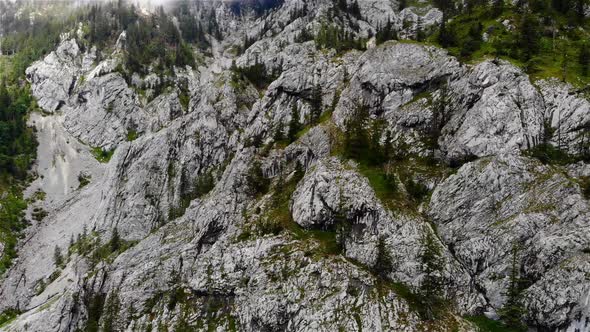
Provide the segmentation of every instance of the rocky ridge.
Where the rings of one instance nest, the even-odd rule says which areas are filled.
[[[197,68],[176,68],[175,83],[187,82],[189,105],[179,102],[180,89],[173,87],[148,102],[139,91],[149,90],[151,77],[140,77],[130,85],[116,70],[118,51],[96,64],[96,48],[82,51],[76,38],[65,36],[59,48],[26,70],[33,92],[46,114],[31,117],[41,136],[39,175],[27,192],[42,190],[49,194],[41,204],[49,215],[28,229],[16,262],[0,282],[0,310],[15,308],[22,313],[4,329],[8,331],[75,331],[94,319],[120,330],[141,331],[162,326],[225,330],[384,330],[407,331],[434,330],[476,330],[474,325],[460,316],[486,314],[493,318],[505,302],[514,243],[527,281],[523,294],[529,326],[564,331],[583,328],[588,315],[589,231],[590,209],[579,185],[587,166],[545,166],[523,151],[540,144],[553,128],[549,142],[576,151],[589,116],[588,100],[570,86],[553,81],[533,82],[518,68],[506,62],[489,60],[469,67],[436,47],[393,41],[362,51],[355,50],[342,54],[317,49],[312,41],[298,43],[293,40],[303,27],[316,30],[332,2],[290,0],[263,18],[233,15],[226,6],[212,3],[225,38]],[[463,164],[457,170],[421,173],[414,176],[433,190],[416,208],[393,208],[379,196],[360,164],[337,155],[338,139],[358,102],[368,107],[371,119],[383,119],[387,131],[419,158],[433,157],[445,163]],[[453,299],[457,313],[435,322],[424,320],[405,290],[418,289],[425,277],[421,258],[424,239],[431,235],[439,249],[446,296]],[[282,74],[261,91],[247,81],[237,85],[229,71],[233,58],[230,49],[247,32],[259,39],[234,61],[239,67],[263,62],[268,70],[281,66]],[[288,128],[294,104],[300,111],[301,122],[310,115],[312,90],[321,85],[324,121],[302,133],[296,141],[283,148],[270,149],[277,128]],[[360,1],[363,17],[358,34],[368,34],[378,23],[421,14],[408,8],[399,14],[390,0]],[[250,169],[259,162],[272,190],[260,195],[252,195]],[[425,132],[441,113],[447,117],[434,150],[425,142]],[[98,259],[94,255],[107,243],[116,228],[124,247]],[[285,218],[291,231],[265,231],[259,221]],[[383,278],[373,271],[383,246],[392,263]],[[51,255],[55,247],[72,252],[64,266],[56,266]],[[114,153],[108,162],[98,162],[92,154],[98,150]],[[208,175],[216,182],[209,192],[196,194]],[[307,3],[308,15],[292,20],[291,12]],[[422,14],[427,25],[438,20],[436,8]],[[282,208],[276,209],[278,192],[288,196]],[[400,193],[411,190],[398,174]]]

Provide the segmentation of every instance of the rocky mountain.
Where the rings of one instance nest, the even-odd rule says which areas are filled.
[[[587,331],[590,314],[590,203],[588,199],[589,164],[574,158],[565,163],[551,163],[534,153],[555,147],[579,157],[588,139],[590,104],[584,91],[557,79],[532,77],[514,63],[496,57],[468,64],[438,46],[410,41],[421,32],[436,29],[443,18],[442,10],[421,3],[401,9],[395,0],[344,1],[318,0],[263,1],[255,4],[219,1],[192,3],[184,8],[190,16],[215,22],[200,47],[192,46],[193,64],[174,63],[167,70],[149,62],[145,72],[133,70],[128,59],[133,47],[132,24],[104,42],[93,42],[89,35],[95,33],[83,22],[61,36],[59,46],[26,69],[26,80],[42,111],[30,113],[29,124],[35,127],[39,144],[34,172],[38,175],[24,191],[30,202],[26,216],[32,222],[22,235],[12,266],[0,277],[0,312],[11,318],[0,327],[1,331],[485,331],[478,321],[503,317],[516,309],[529,329],[539,331]],[[359,45],[342,51],[317,36],[332,36]],[[376,41],[386,25],[392,27],[400,40]],[[170,13],[176,29],[182,30],[181,19]]]

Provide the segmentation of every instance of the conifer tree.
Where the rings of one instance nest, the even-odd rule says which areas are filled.
[[[425,33],[423,29],[423,22],[421,17],[419,15],[416,24],[416,40],[418,41],[422,41],[426,38]]]
[[[284,131],[283,133],[284,127],[282,122],[279,122],[279,123],[275,129],[273,136],[273,140],[276,142],[282,141],[284,138]]]
[[[383,150],[383,148],[381,145],[381,140],[383,132],[383,125],[381,121],[372,121],[370,129],[370,139],[368,148],[369,160],[370,163],[375,166],[380,165],[385,161]]]
[[[377,254],[375,262],[373,266],[373,270],[375,274],[381,278],[385,279],[392,270],[393,268],[393,260],[388,250],[387,250],[385,241],[383,237],[379,237],[377,245]]]
[[[443,273],[444,261],[439,245],[433,232],[430,228],[426,228],[424,237],[422,241],[423,248],[420,257],[423,275],[422,282],[420,288],[420,293],[423,300],[423,304],[422,313],[425,318],[431,320],[437,318],[444,306],[444,301],[442,291],[444,284],[442,273]]]
[[[311,123],[315,124],[318,122],[322,112],[322,90],[321,85],[317,84],[312,88],[311,103],[311,112],[310,117]]]
[[[55,246],[54,253],[54,263],[56,267],[61,267],[63,264],[64,263],[62,254],[60,248],[57,246]]]
[[[504,10],[504,0],[493,0],[492,5],[492,17],[495,18],[499,17],[502,13]]]
[[[4,117],[3,113],[7,113],[7,108],[10,106],[11,102],[9,93],[7,89],[6,83],[7,82],[3,81],[0,84],[0,116],[1,114],[3,118]]]
[[[501,318],[507,326],[520,330],[525,330],[526,328],[522,321],[525,312],[521,298],[521,280],[519,275],[518,246],[514,245],[512,249],[512,253],[510,277],[510,283],[505,295],[506,295],[506,301],[503,307],[499,312]]]
[[[585,17],[585,11],[587,3],[587,0],[575,0],[575,4],[574,9],[578,23],[583,23],[583,21]]]
[[[344,252],[346,249],[346,240],[349,235],[351,227],[350,223],[348,220],[347,212],[343,202],[344,202],[342,190],[338,193],[340,197],[338,207],[334,212],[332,218],[336,233],[336,240],[338,247],[338,252]]]
[[[520,29],[519,44],[522,48],[522,59],[526,61],[532,58],[537,52],[539,48],[539,28],[537,20],[532,14],[528,13],[523,16]]]
[[[116,321],[120,310],[120,301],[119,297],[116,292],[117,291],[112,291],[107,300],[105,305],[102,331],[107,332],[112,332],[119,331],[116,325]]]
[[[350,117],[345,123],[344,140],[345,152],[345,156],[351,159],[355,159],[360,160],[366,158],[367,154],[367,148],[369,145],[369,140],[367,128],[369,114],[368,113],[367,107],[361,104],[362,105],[357,105]]]
[[[247,173],[246,178],[249,190],[252,195],[263,194],[267,192],[270,184],[270,180],[265,177],[262,170],[262,166],[260,162],[256,160],[251,166]]]
[[[452,29],[447,28],[446,24],[447,18],[445,13],[443,11],[443,16],[441,22],[439,30],[438,40],[442,47],[447,47],[452,46],[455,44],[455,40]]]
[[[398,11],[401,11],[407,7],[407,0],[399,0],[398,7]]]
[[[297,134],[301,129],[301,125],[299,120],[300,114],[299,116],[299,111],[296,103],[293,103],[292,109],[291,112],[291,119],[289,123],[288,134],[289,143],[290,142],[294,142],[297,138]]]
[[[121,246],[121,239],[118,232],[118,228],[116,226],[113,230],[110,241],[109,240],[110,248],[111,252],[115,252],[119,250]]]
[[[441,134],[442,129],[448,121],[449,114],[448,109],[448,105],[449,99],[447,86],[443,85],[439,91],[439,96],[435,101],[432,106],[432,117],[431,122],[427,130],[427,143],[431,148],[433,152],[438,146],[438,140]]]
[[[358,0],[354,0],[351,5],[350,8],[350,12],[352,15],[353,16],[359,19],[362,19],[360,7],[358,3]]]
[[[389,20],[389,17],[387,22],[384,26],[379,28],[376,34],[375,39],[376,37],[376,42],[378,45],[381,44],[386,41],[391,40],[396,40],[397,38],[397,32],[396,32],[390,19]]]

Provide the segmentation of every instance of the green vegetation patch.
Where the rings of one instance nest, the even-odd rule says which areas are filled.
[[[590,199],[590,177],[582,177],[579,182],[582,192],[582,194],[586,199]]]
[[[11,265],[13,259],[17,256],[16,247],[20,234],[28,224],[24,218],[24,212],[27,208],[27,204],[20,193],[20,189],[14,188],[3,193],[0,199],[0,241],[5,246],[1,257],[0,258],[0,275],[2,275]]]
[[[232,65],[230,69],[232,73],[232,78],[230,84],[239,91],[243,91],[245,87],[240,84],[241,80],[246,79],[260,90],[264,90],[275,80],[282,74],[282,68],[281,66],[268,69],[264,63],[259,62],[257,57],[254,64],[252,65],[241,67],[236,66],[235,61]]]
[[[78,176],[79,185],[78,189],[80,189],[86,186],[90,183],[91,179],[91,176],[80,173]]]
[[[88,233],[85,226],[82,234],[79,234],[77,239],[71,238],[70,241],[67,258],[70,258],[72,254],[76,254],[88,257],[92,266],[96,266],[101,261],[111,262],[119,255],[135,245],[138,241],[127,241],[122,239],[119,234],[117,228],[113,229],[110,239],[104,243],[103,243],[99,234],[95,232]],[[65,265],[66,261],[62,256],[63,261],[56,257],[61,257],[61,253],[57,247],[54,255],[56,266]]]
[[[12,309],[8,309],[0,313],[0,327],[3,327],[7,325],[13,321],[20,313],[18,310]]]
[[[115,149],[110,150],[106,150],[102,148],[98,147],[95,147],[91,149],[91,151],[92,155],[101,163],[108,163],[112,157],[115,151]]]
[[[475,63],[487,58],[503,58],[524,69],[534,80],[551,77],[560,78],[577,86],[587,85],[590,81],[589,19],[585,18],[579,2],[567,0],[557,0],[553,1],[539,0],[513,3],[495,0],[490,3],[470,2],[459,8],[452,3],[444,0],[439,0],[438,4],[443,10],[446,20],[439,28],[438,33],[430,37],[430,41],[436,41],[454,55],[465,61]],[[482,38],[486,33],[487,39]]]
[[[370,120],[366,107],[358,106],[354,113],[345,124],[345,130],[341,131],[336,128],[333,136],[335,139],[332,143],[332,154],[343,159],[351,159],[357,162],[357,171],[368,179],[370,185],[384,206],[393,211],[402,211],[407,214],[419,213],[417,207],[429,198],[430,192],[427,186],[423,183],[424,179],[443,179],[454,171],[451,167],[438,162],[432,158],[413,155],[408,152],[409,148],[402,140],[394,141],[391,132],[386,130],[386,124],[381,120]],[[437,135],[436,130],[428,130],[423,134],[428,137]]]
[[[139,133],[135,130],[133,129],[129,129],[127,133],[127,138],[125,139],[130,142],[135,140],[139,137]]]
[[[250,239],[256,236],[263,236],[268,234],[277,235],[283,233],[288,233],[296,239],[302,241],[312,241],[320,246],[314,250],[315,254],[322,256],[338,254],[342,252],[342,246],[341,235],[344,230],[344,223],[336,223],[332,230],[306,230],[294,221],[291,214],[289,206],[291,197],[296,188],[297,184],[302,178],[304,174],[302,167],[298,164],[294,173],[287,182],[281,176],[272,187],[272,196],[270,199],[268,209],[265,213],[255,220],[249,221],[246,214],[247,223],[243,232],[238,236],[237,240],[241,241]]]

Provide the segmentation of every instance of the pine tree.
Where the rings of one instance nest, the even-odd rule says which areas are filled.
[[[578,22],[578,23],[582,24],[585,17],[586,0],[575,0],[575,8],[574,8]]]
[[[383,132],[383,123],[380,121],[372,121],[370,132],[370,139],[368,149],[369,158],[369,162],[373,165],[377,166],[382,164],[385,160],[383,149],[381,144],[381,140]]]
[[[60,268],[63,264],[64,263],[62,254],[60,248],[57,246],[55,246],[54,253],[54,263],[56,267]]]
[[[313,87],[312,91],[311,100],[311,110],[310,119],[312,124],[316,124],[318,122],[322,112],[322,90],[321,85],[317,84]]]
[[[262,194],[266,193],[270,184],[270,180],[265,177],[264,176],[261,163],[259,161],[255,161],[247,172],[246,177],[247,184],[251,194],[253,195]]]
[[[525,311],[521,299],[521,281],[518,270],[519,270],[518,255],[518,246],[514,245],[512,249],[512,256],[510,278],[510,283],[506,295],[506,301],[503,307],[499,312],[501,318],[505,323],[508,326],[518,330],[525,330],[526,328],[522,321]]]
[[[539,40],[540,36],[539,31],[538,21],[532,14],[526,13],[523,18],[520,29],[519,44],[522,48],[521,56],[523,60],[527,61],[531,58],[538,52],[539,46]]]
[[[368,122],[369,114],[366,106],[362,105],[357,105],[350,117],[345,123],[344,139],[345,155],[347,158],[359,160],[367,158],[367,148],[369,145],[369,141],[368,132],[366,127]]]
[[[492,5],[492,17],[495,18],[499,17],[502,13],[504,10],[504,0],[493,0]]]
[[[393,139],[393,135],[391,130],[387,130],[383,147],[383,156],[386,161],[388,161],[392,158],[394,154],[393,143],[392,144]]]
[[[10,106],[11,102],[9,93],[7,89],[6,83],[7,82],[3,81],[0,84],[0,115],[4,116],[4,114],[2,114],[7,112],[7,108]]]
[[[297,183],[302,179],[305,174],[305,170],[302,164],[298,161],[297,160],[295,167],[293,179],[294,182]]]
[[[559,12],[563,14],[567,14],[571,7],[571,1],[569,0],[552,0],[551,3],[553,8]]]
[[[387,249],[385,241],[383,237],[379,237],[376,249],[377,249],[377,254],[375,262],[373,266],[373,270],[375,274],[381,278],[385,279],[388,275],[393,269],[393,260],[390,253]]]
[[[116,321],[120,310],[120,302],[119,297],[115,291],[112,291],[107,300],[105,306],[103,322],[103,327],[101,331],[110,332],[119,331],[116,325]]]
[[[295,42],[297,43],[301,43],[309,41],[314,39],[314,37],[309,31],[307,28],[303,27],[301,30],[301,31],[297,37],[295,38]]]
[[[290,142],[294,142],[297,138],[297,134],[301,129],[301,125],[299,120],[300,114],[299,116],[299,111],[296,103],[293,103],[291,114],[291,119],[289,123],[288,134],[289,143]]]
[[[279,122],[279,123],[275,129],[273,136],[273,140],[276,142],[279,142],[283,140],[284,138],[284,127],[282,122]]]
[[[407,0],[399,0],[398,9],[398,11],[401,11],[407,7]]]
[[[332,217],[335,228],[336,236],[336,242],[338,246],[338,252],[341,253],[346,250],[346,240],[350,233],[351,229],[351,225],[348,219],[347,215],[347,211],[344,205],[344,201],[342,191],[340,191],[339,196],[340,196],[339,201],[338,208],[336,208]]]
[[[420,287],[420,291],[423,302],[422,314],[425,318],[430,320],[438,318],[439,315],[444,307],[444,301],[442,291],[444,284],[442,275],[444,266],[444,259],[442,255],[441,250],[431,229],[426,227],[424,237],[422,241],[423,250],[420,256],[422,267],[423,279]]]
[[[482,32],[483,28],[482,23],[478,22],[471,25],[469,29],[469,32],[462,45],[461,52],[461,56],[469,56],[479,49],[481,45],[482,39]]]
[[[423,22],[421,17],[419,15],[416,24],[416,40],[418,41],[422,41],[426,38],[425,33],[423,29]]]
[[[448,121],[448,112],[447,108],[449,100],[448,91],[446,85],[443,85],[439,92],[439,96],[435,101],[432,106],[432,117],[431,122],[427,129],[427,142],[430,147],[433,151],[438,148],[438,140],[441,134],[442,129]]]
[[[350,11],[353,16],[359,19],[363,18],[362,17],[360,7],[357,0],[354,0],[351,5],[350,7]]]
[[[376,34],[375,39],[376,37],[376,42],[378,45],[381,44],[386,41],[391,40],[395,40],[399,37],[397,37],[397,32],[396,32],[390,19],[389,20],[389,17],[387,22],[383,27],[379,28]]]
[[[435,0],[435,6],[443,12],[447,12],[453,9],[454,4],[452,0]]]
[[[113,230],[110,241],[109,240],[110,248],[111,252],[117,252],[121,247],[121,239],[118,232],[118,228],[116,226]]]
[[[446,24],[447,18],[445,13],[443,11],[443,16],[441,22],[439,30],[438,40],[442,47],[447,47],[455,45],[455,38],[453,32],[454,30],[447,28]]]

